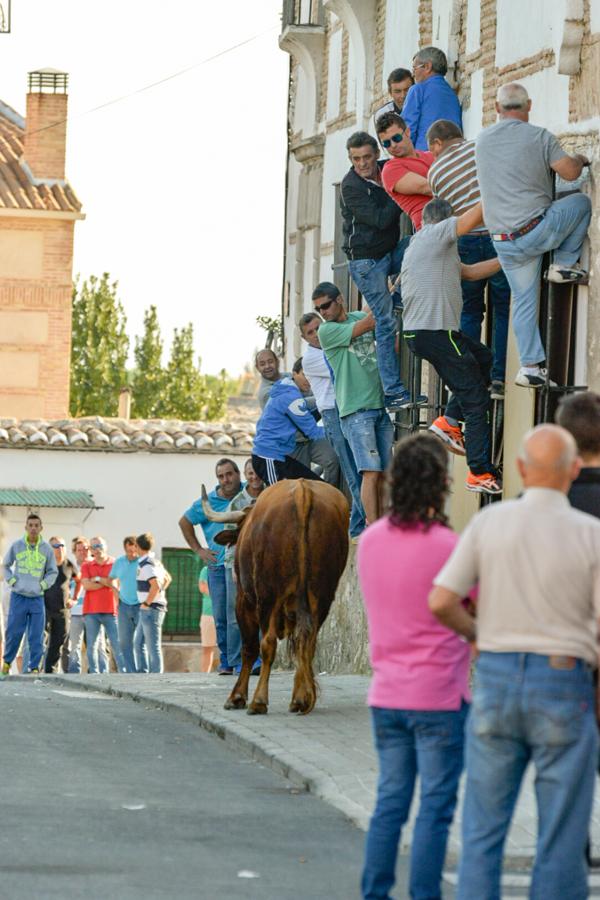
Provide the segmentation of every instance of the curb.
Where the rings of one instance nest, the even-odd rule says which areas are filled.
[[[332,779],[310,764],[301,761],[273,746],[268,739],[250,732],[229,717],[206,711],[196,712],[180,704],[159,700],[143,691],[117,688],[104,684],[91,684],[58,675],[47,676],[39,675],[39,680],[45,683],[80,689],[91,692],[98,692],[142,703],[154,708],[181,715],[223,740],[233,749],[237,749],[253,760],[268,767],[302,789],[314,795],[339,811],[356,826],[363,831],[367,831],[370,818],[358,804],[342,795]]]

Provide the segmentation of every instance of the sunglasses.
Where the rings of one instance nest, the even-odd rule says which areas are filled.
[[[403,138],[405,132],[401,132],[403,133],[393,135],[390,139],[382,140],[381,142],[382,146],[386,149],[390,149],[392,142],[397,144],[402,142]]]
[[[51,546],[55,549],[64,548],[66,544],[62,543],[52,543]]]
[[[337,302],[337,297],[325,302],[319,305],[315,305],[315,310],[319,312],[326,310],[334,303]]]
[[[99,549],[103,549],[104,545],[103,544],[95,543],[90,545],[93,550]]]

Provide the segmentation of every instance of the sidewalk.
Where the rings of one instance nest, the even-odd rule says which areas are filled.
[[[369,714],[365,701],[369,677],[351,675],[319,676],[321,695],[313,712],[307,716],[291,715],[287,710],[291,695],[292,675],[288,672],[273,672],[270,682],[270,710],[267,716],[248,716],[245,711],[224,711],[223,705],[234,683],[233,678],[194,674],[82,676],[41,676],[57,686],[106,692],[186,715],[236,748],[336,807],[362,829],[367,828],[376,790],[377,763],[372,741]],[[536,820],[532,773],[528,770],[505,850],[512,864],[527,863],[533,856],[536,837]],[[597,790],[593,814],[592,833],[594,856],[600,851],[600,796]],[[450,862],[458,858],[460,847],[460,805],[450,836],[449,850]],[[411,844],[412,818],[402,836],[403,851]],[[250,682],[251,692],[257,682],[253,677]]]

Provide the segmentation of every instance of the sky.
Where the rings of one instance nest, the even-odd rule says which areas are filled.
[[[12,33],[0,36],[1,99],[25,115],[27,72],[48,66],[69,73],[69,119],[67,131],[67,177],[82,202],[86,220],[75,225],[74,276],[110,274],[119,283],[118,294],[127,312],[129,337],[141,332],[144,309],[155,303],[167,347],[174,329],[192,321],[203,372],[214,373],[223,368],[237,376],[266,335],[255,323],[256,315],[279,315],[281,294],[286,143],[286,112],[289,58],[278,46],[282,0],[229,0],[228,4],[190,0],[12,0]],[[191,70],[140,93],[133,93],[189,66]],[[251,41],[209,62],[203,61],[252,37]],[[124,94],[129,96],[98,111],[88,111]]]

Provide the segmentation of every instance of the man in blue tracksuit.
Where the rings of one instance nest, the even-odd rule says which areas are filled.
[[[257,424],[252,456],[252,464],[255,471],[266,484],[270,485],[280,480],[302,478],[321,480],[312,470],[291,456],[296,444],[296,429],[300,431],[311,440],[317,440],[324,437],[323,429],[317,425],[300,390],[290,377],[284,377],[273,385],[268,401]]]
[[[53,550],[41,537],[42,521],[37,514],[31,513],[27,516],[24,538],[13,542],[4,559],[4,577],[11,589],[10,605],[5,636],[4,658],[0,676],[6,677],[19,648],[23,635],[27,631],[29,650],[29,672],[38,672],[43,651],[43,637],[45,622],[44,592],[52,586],[57,579],[58,571]]]

